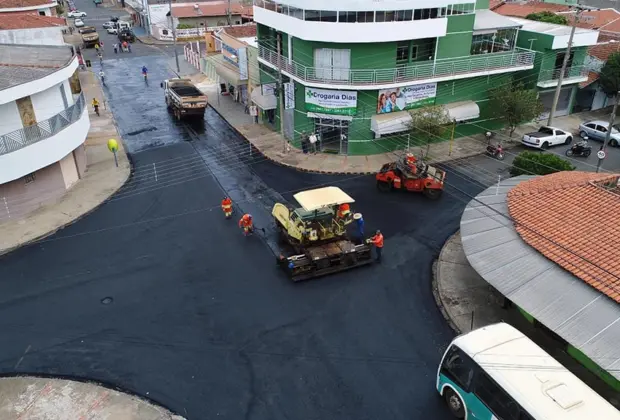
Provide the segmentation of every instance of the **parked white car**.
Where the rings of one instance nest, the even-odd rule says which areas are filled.
[[[560,129],[553,127],[542,126],[537,132],[528,133],[523,136],[522,140],[522,144],[528,147],[542,149],[546,149],[551,146],[564,144],[567,145],[571,143],[573,139],[573,135],[570,133]]]
[[[109,27],[111,28],[107,28],[106,30],[108,34],[118,34],[118,29],[113,27]]]
[[[114,27],[114,22],[110,21],[103,23],[103,28],[105,29],[109,29]]]
[[[67,16],[70,18],[78,18],[87,17],[87,14],[84,12],[80,12],[82,11],[74,10],[76,11],[72,11],[68,12]]]
[[[85,26],[84,22],[80,19],[75,19],[74,21],[74,25],[76,28],[80,28]]]

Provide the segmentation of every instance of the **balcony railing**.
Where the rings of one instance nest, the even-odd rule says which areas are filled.
[[[567,79],[579,78],[583,78],[588,76],[588,69],[583,66],[571,66],[566,69],[563,77],[563,81],[567,81]],[[557,81],[559,78],[561,73],[561,69],[553,69],[549,70],[541,70],[538,79],[538,83]]]
[[[522,67],[532,68],[535,52],[527,50],[519,49],[509,52],[496,53],[448,59],[441,59],[431,62],[410,65],[388,69],[348,69],[308,67],[295,62],[289,62],[287,57],[279,56],[276,52],[263,46],[259,46],[259,58],[276,67],[281,63],[282,71],[305,82],[345,85],[383,85],[396,83],[422,81],[430,79],[450,77],[479,73],[483,74],[490,71],[507,70]]]
[[[84,94],[80,95],[75,103],[61,112],[48,119],[31,126],[25,127],[6,134],[0,135],[0,155],[10,153],[51,137],[57,134],[65,128],[79,120],[85,107],[85,103]]]

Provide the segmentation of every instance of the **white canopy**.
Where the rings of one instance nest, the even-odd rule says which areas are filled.
[[[261,89],[257,87],[252,90],[251,95],[252,102],[253,102],[260,108],[264,110],[271,110],[277,108],[277,97],[273,94],[264,94],[266,95],[261,94]]]
[[[400,111],[396,112],[374,115],[371,118],[371,131],[378,135],[383,135],[405,131],[409,130],[412,119],[408,111]]]
[[[450,120],[460,122],[479,118],[480,112],[478,105],[473,101],[462,101],[460,102],[456,102],[444,105]]]
[[[301,192],[294,195],[295,200],[300,204],[305,211],[312,211],[331,206],[356,202],[350,196],[337,187],[327,187],[311,190]]]

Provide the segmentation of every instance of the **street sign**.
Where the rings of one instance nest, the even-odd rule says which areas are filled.
[[[600,159],[604,159],[606,156],[606,155],[605,151],[601,150],[600,149],[597,153],[597,157]]]

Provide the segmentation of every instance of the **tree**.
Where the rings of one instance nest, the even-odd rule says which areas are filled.
[[[409,127],[410,131],[410,135],[417,139],[426,139],[426,156],[428,156],[431,144],[435,138],[443,136],[446,132],[451,121],[443,107],[439,105],[435,105],[427,107],[411,110],[410,113],[412,119]]]
[[[504,84],[491,90],[490,95],[490,104],[493,114],[497,117],[506,121],[510,130],[509,135],[511,137],[519,124],[532,120],[540,116],[544,109],[542,103],[538,98],[538,94],[536,90],[525,89],[522,84]]]
[[[610,55],[599,73],[599,82],[602,89],[607,95],[609,97],[615,97],[614,105],[610,117],[605,141],[602,148],[606,148],[609,142],[613,124],[615,120],[617,110],[620,99],[620,72],[620,53],[617,52]],[[597,165],[597,172],[599,171],[601,163],[602,163],[600,158]]]
[[[191,25],[192,24],[183,23],[179,23],[176,29],[192,29],[196,27]]]
[[[568,21],[565,16],[557,15],[551,12],[547,11],[543,11],[536,13],[532,13],[526,16],[526,19],[531,20],[544,22],[563,25],[567,25]]]
[[[510,172],[511,176],[526,175],[545,175],[561,171],[571,171],[576,168],[568,161],[552,153],[541,153],[526,151],[519,154],[514,160]]]

